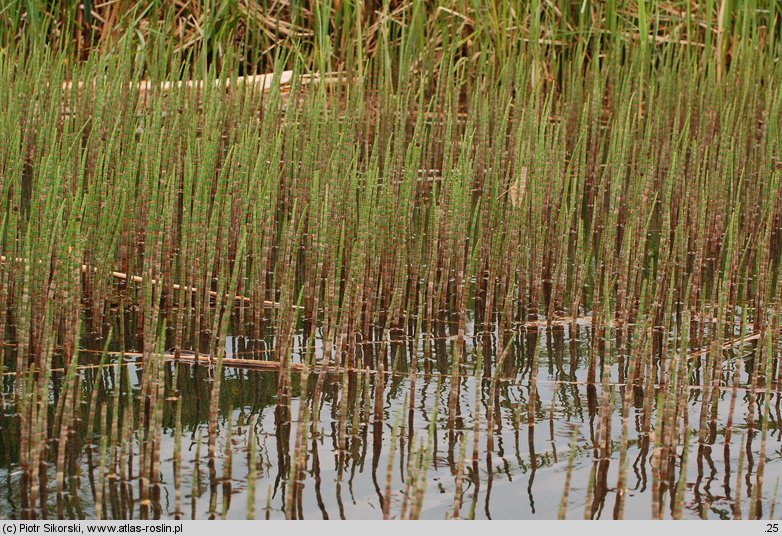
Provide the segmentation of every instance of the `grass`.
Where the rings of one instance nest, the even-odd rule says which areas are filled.
[[[747,390],[747,439],[760,435],[762,461],[770,440],[771,398],[779,388],[782,93],[776,3],[639,3],[633,9],[612,9],[607,3],[533,2],[516,9],[504,4],[423,2],[368,4],[362,13],[354,3],[279,4],[281,11],[263,10],[258,3],[132,5],[121,11],[119,2],[90,14],[69,6],[59,16],[44,2],[10,5],[0,29],[0,323],[5,369],[14,389],[2,396],[18,453],[6,460],[22,473],[19,511],[25,517],[53,515],[40,484],[52,463],[56,469],[57,516],[81,516],[68,501],[82,454],[88,457],[97,515],[160,517],[162,441],[167,421],[182,423],[194,403],[181,381],[167,378],[169,356],[191,351],[210,365],[212,380],[199,408],[207,422],[206,474],[197,450],[191,480],[194,502],[204,477],[216,491],[227,336],[237,324],[277,363],[275,425],[287,430],[279,469],[287,483],[282,508],[287,519],[303,516],[303,485],[319,430],[322,397],[334,396],[335,435],[344,460],[363,426],[382,438],[384,391],[408,378],[410,422],[394,425],[393,442],[407,438],[401,493],[393,477],[396,446],[380,469],[379,512],[418,519],[430,485],[427,474],[436,457],[437,413],[445,415],[454,463],[452,517],[474,517],[479,490],[472,497],[463,480],[477,478],[480,448],[493,453],[506,382],[518,379],[527,391],[515,425],[530,430],[530,461],[535,475],[534,429],[549,401],[540,400],[540,346],[534,340],[565,328],[573,339],[588,330],[588,354],[555,375],[559,386],[586,381],[594,462],[586,487],[586,518],[600,513],[608,487],[608,461],[620,435],[618,488],[628,487],[628,449],[634,440],[655,452],[652,462],[651,517],[681,517],[691,447],[719,443],[723,392],[732,392],[724,448],[729,451],[738,390]],[[449,382],[443,408],[433,407],[431,427],[418,437],[412,425],[418,375]],[[475,382],[473,450],[463,427],[457,440],[464,382]],[[755,469],[747,516],[763,517],[764,460]],[[181,436],[176,439],[176,515],[181,515],[183,465]],[[106,343],[99,368],[89,368],[83,339]],[[263,86],[238,82],[236,77],[264,71],[276,72],[277,81]],[[228,498],[208,511],[225,516],[230,511],[231,454],[223,471]],[[139,351],[144,363],[137,384],[133,383],[123,354]],[[580,476],[569,459],[561,516]],[[255,516],[255,481],[261,469],[250,463],[247,514]],[[258,423],[253,419],[245,451],[254,458]],[[612,515],[624,517],[623,490]],[[139,505],[116,498],[137,493]]]

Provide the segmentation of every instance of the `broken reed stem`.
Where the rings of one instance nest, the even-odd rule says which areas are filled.
[[[272,360],[261,360],[230,358],[223,358],[222,365],[226,367],[252,370],[279,371],[282,363]],[[334,374],[343,373],[362,373],[372,375],[380,374],[381,371],[369,368],[357,368],[334,366],[324,367],[317,363],[310,366],[300,363],[289,363],[290,372],[302,372],[305,368],[309,368],[310,372],[321,371]],[[214,366],[217,362],[208,355],[197,356],[186,354],[179,354],[163,353],[158,356],[162,361],[191,365]],[[603,382],[590,382],[585,380],[537,379],[536,383],[541,384],[571,386],[585,386],[602,384]],[[766,388],[748,386],[726,385],[721,385],[717,387],[720,391],[728,391],[739,390],[748,393],[767,393]],[[113,367],[118,363],[104,363],[92,365],[82,365],[77,367],[76,371]],[[108,351],[107,355],[118,356],[122,355],[126,357],[139,359],[144,357],[142,352],[122,352]],[[394,377],[410,377],[413,372],[393,371],[383,371],[382,374]],[[685,389],[696,391],[714,387],[695,384],[688,384]],[[608,387],[632,387],[632,384],[625,382],[607,382]],[[513,382],[519,378],[513,376],[499,376],[496,381]],[[438,373],[421,373],[426,380],[442,374]],[[653,390],[664,388],[665,384],[649,384]],[[51,368],[50,372],[67,372],[65,368]],[[771,394],[782,394],[782,389],[767,391]],[[32,368],[27,371],[34,375],[40,373],[37,369]],[[1,376],[16,376],[17,372],[6,372]],[[139,364],[137,360],[123,362],[118,364],[125,365],[132,363]],[[453,379],[451,375],[441,375],[445,379]]]
[[[211,80],[208,85],[214,87],[227,89],[233,86],[252,86],[268,92],[274,87],[275,76],[279,76],[279,86],[290,85],[294,80],[294,71],[287,70],[279,73],[269,73]],[[142,92],[160,91],[164,92],[182,89],[202,89],[206,87],[203,80],[191,80],[159,81],[144,80],[127,84],[129,88]],[[325,84],[342,83],[347,80],[344,73],[334,72],[322,76],[318,73],[301,75],[296,82],[303,85],[316,84],[320,83]],[[77,82],[76,89],[81,90],[88,86],[93,90],[97,85],[97,80],[93,80],[91,83]],[[73,87],[73,81],[66,81],[61,84],[64,91],[70,91]]]
[[[127,274],[122,272],[113,271],[109,274],[114,279],[132,282],[142,284],[144,283],[144,278],[140,276]],[[170,284],[169,286],[172,290],[179,291],[181,290],[186,292],[197,293],[198,289],[195,287],[185,286],[178,284]],[[253,302],[252,298],[239,295],[235,295],[234,300],[240,302],[249,303]],[[272,308],[279,308],[281,304],[268,300],[264,300],[262,306]],[[98,273],[98,267],[89,267],[82,263],[81,268],[82,273],[86,273],[91,270],[94,273]],[[215,298],[221,295],[216,291],[208,291],[209,296]],[[155,286],[162,283],[156,279],[152,279],[151,284]],[[6,263],[8,259],[4,256],[0,256],[0,263]],[[27,262],[27,260],[22,258],[15,258],[14,262]],[[226,293],[222,296],[230,299],[230,294]],[[302,308],[297,305],[293,305],[292,308]]]

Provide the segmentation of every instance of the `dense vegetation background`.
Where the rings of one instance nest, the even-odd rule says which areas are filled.
[[[241,70],[256,73],[271,70],[276,58],[285,57],[289,67],[297,60],[314,69],[325,65],[332,69],[351,67],[362,57],[384,54],[423,58],[455,46],[463,58],[474,58],[476,54],[501,65],[525,49],[565,51],[575,47],[590,48],[593,41],[618,41],[662,47],[672,44],[699,49],[720,68],[727,65],[740,41],[751,41],[753,46],[775,51],[779,48],[779,23],[782,7],[773,0],[681,0],[667,1],[579,0],[489,1],[465,0],[328,0],[324,1],[274,0],[97,0],[9,0],[3,4],[0,20],[0,41],[5,48],[34,43],[83,59],[92,51],[113,52],[121,40],[130,40],[138,54],[183,54],[219,63],[229,52],[237,52]]]

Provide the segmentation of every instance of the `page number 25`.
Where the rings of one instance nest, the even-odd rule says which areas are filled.
[[[777,523],[767,523],[765,532],[768,533],[778,533],[779,531],[779,524]]]

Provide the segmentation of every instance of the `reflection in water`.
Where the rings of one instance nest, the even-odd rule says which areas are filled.
[[[461,342],[445,327],[437,338],[408,338],[357,346],[355,368],[347,372],[316,367],[304,373],[159,363],[159,385],[144,378],[155,371],[132,360],[94,368],[101,355],[84,351],[79,373],[69,380],[64,370],[53,374],[47,412],[49,430],[22,430],[14,375],[3,376],[0,446],[0,515],[7,518],[54,517],[157,518],[244,518],[251,511],[259,518],[341,519],[418,517],[433,518],[550,519],[563,513],[570,518],[646,518],[653,517],[728,518],[770,515],[780,473],[780,404],[778,392],[751,389],[751,344],[725,350],[727,365],[714,389],[697,386],[702,364],[699,359],[684,360],[682,377],[661,373],[676,359],[648,358],[642,375],[629,369],[622,350],[628,333],[616,333],[593,359],[597,347],[590,326],[582,326],[571,336],[570,328],[520,330],[510,345],[491,332]],[[234,336],[226,338],[226,357],[268,360],[274,340]],[[22,466],[34,437],[49,437],[50,454],[32,482]],[[294,345],[295,363],[309,354],[304,335]],[[212,395],[219,378],[219,401],[212,405]],[[13,346],[4,347],[6,361],[13,359]],[[99,349],[103,340],[84,343]],[[647,378],[668,378],[666,384]]]

